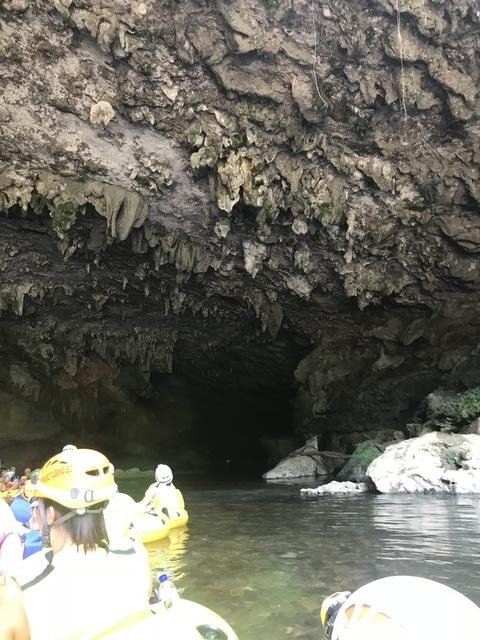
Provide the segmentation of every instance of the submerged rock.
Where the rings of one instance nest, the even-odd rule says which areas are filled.
[[[344,482],[333,481],[315,488],[302,488],[300,491],[302,495],[311,496],[337,494],[344,494],[365,493],[369,491],[368,483],[361,483],[346,481]]]

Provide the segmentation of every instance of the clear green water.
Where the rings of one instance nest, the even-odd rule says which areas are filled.
[[[410,574],[438,580],[460,591],[480,605],[480,497],[472,496],[388,495],[370,495],[347,497],[301,498],[300,485],[228,482],[214,484],[191,478],[175,479],[176,484],[183,492],[190,517],[189,527],[169,543],[165,541],[149,548],[153,574],[164,568],[170,572],[184,597],[200,602],[222,615],[235,629],[241,640],[280,640],[284,639],[321,640],[322,631],[318,615],[322,599],[334,591],[354,588],[379,577],[396,574]],[[139,498],[150,478],[119,481],[120,489]]]

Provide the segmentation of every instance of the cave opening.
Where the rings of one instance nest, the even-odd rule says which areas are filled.
[[[293,387],[285,383],[275,387],[255,388],[244,379],[232,377],[228,380],[217,380],[215,385],[205,384],[196,376],[185,378],[178,375],[152,377],[152,392],[149,398],[138,403],[139,410],[152,410],[160,427],[157,431],[157,458],[165,455],[183,471],[200,470],[209,475],[227,475],[241,478],[257,477],[277,461],[275,445],[278,439],[287,438],[295,443],[298,439],[293,433]],[[161,436],[162,424],[165,430]]]
[[[310,348],[310,341],[290,327],[286,316],[274,336],[267,327],[261,328],[266,307],[255,307],[236,286],[230,289],[211,272],[192,274],[182,280],[170,263],[154,269],[151,249],[139,251],[134,236],[129,243],[114,241],[105,246],[105,222],[90,204],[70,227],[68,242],[58,238],[52,227],[50,211],[44,205],[24,211],[12,206],[0,237],[5,255],[11,256],[9,275],[3,287],[4,306],[0,322],[0,391],[3,395],[2,456],[19,466],[36,466],[68,442],[101,449],[120,467],[152,468],[162,461],[182,470],[256,478],[304,440],[294,431],[294,370]]]
[[[3,431],[0,443],[2,458],[19,467],[26,466],[36,467],[68,443],[103,451],[118,468],[153,469],[159,463],[168,464],[179,473],[230,477],[238,479],[257,478],[305,440],[294,429],[294,397],[293,372],[272,384],[260,385],[257,378],[243,377],[230,369],[212,369],[210,363],[206,362],[209,373],[202,378],[202,367],[187,375],[181,368],[169,374],[154,371],[141,389],[138,372],[127,366],[117,378],[106,363],[90,355],[90,362],[69,381],[64,375],[61,383],[72,388],[55,389],[49,380],[45,380],[37,397],[27,397],[39,377],[30,366],[20,363],[17,351],[5,371],[24,377],[23,388],[13,389],[7,376],[2,376],[0,390]],[[9,361],[14,353],[2,352],[2,361]]]
[[[198,472],[211,476],[228,476],[238,478],[257,478],[297,446],[303,445],[303,437],[295,431],[294,410],[295,392],[294,369],[305,353],[306,345],[295,341],[292,335],[282,332],[275,342],[232,345],[226,350],[208,352],[180,343],[174,355],[171,373],[152,371],[143,391],[138,381],[138,372],[129,367],[124,370],[121,381],[123,389],[130,388],[134,397],[130,406],[126,403],[102,420],[102,432],[94,437],[124,467],[152,468],[162,460],[184,473]]]

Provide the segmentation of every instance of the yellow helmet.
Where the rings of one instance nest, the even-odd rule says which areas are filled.
[[[31,472],[30,477],[27,481],[22,487],[22,491],[25,498],[28,499],[32,498],[34,494],[33,489],[34,485],[37,483],[39,474],[41,469],[37,468]]]
[[[48,460],[39,471],[38,476],[27,482],[25,486],[26,496],[50,499],[80,513],[84,513],[87,508],[112,497],[117,491],[117,486],[114,481],[113,466],[107,458],[100,452],[90,449],[72,449],[59,453]]]

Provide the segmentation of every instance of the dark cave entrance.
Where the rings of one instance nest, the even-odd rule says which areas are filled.
[[[160,462],[170,464],[181,472],[199,472],[210,476],[225,475],[240,478],[258,478],[292,449],[303,444],[303,439],[295,433],[293,412],[295,395],[294,370],[304,351],[283,336],[278,342],[244,348],[241,357],[234,346],[227,354],[203,354],[203,360],[198,352],[180,350],[174,359],[173,374],[154,372],[150,375],[147,394],[138,394],[131,406],[102,419],[101,433],[94,436],[122,467],[152,468]]]
[[[70,231],[73,253],[59,241],[46,208],[24,212],[13,206],[5,220],[0,242],[8,258],[8,283],[14,300],[17,288],[28,282],[20,311],[12,306],[3,309],[0,324],[0,391],[6,394],[9,406],[22,411],[26,422],[18,427],[35,431],[35,438],[16,438],[16,426],[6,428],[2,448],[11,464],[37,466],[69,442],[103,450],[118,467],[152,468],[161,461],[181,470],[257,478],[302,440],[293,432],[294,370],[311,348],[310,341],[289,327],[288,312],[274,332],[261,315],[270,304],[261,286],[247,291],[240,272],[221,278],[211,269],[181,277],[171,263],[154,269],[151,250],[140,247],[133,232],[131,242],[103,243],[106,223],[89,204]]]
[[[152,394],[150,398],[139,402],[141,409],[149,408],[156,415],[159,423],[165,423],[164,436],[158,440],[156,456],[169,459],[184,471],[200,471],[210,475],[231,475],[237,477],[258,477],[276,461],[271,453],[277,439],[286,438],[295,440],[293,433],[293,386],[284,385],[280,387],[252,389],[245,386],[245,381],[240,379],[233,385],[206,386],[197,380],[183,378],[177,375],[164,376],[154,376],[152,380]]]

